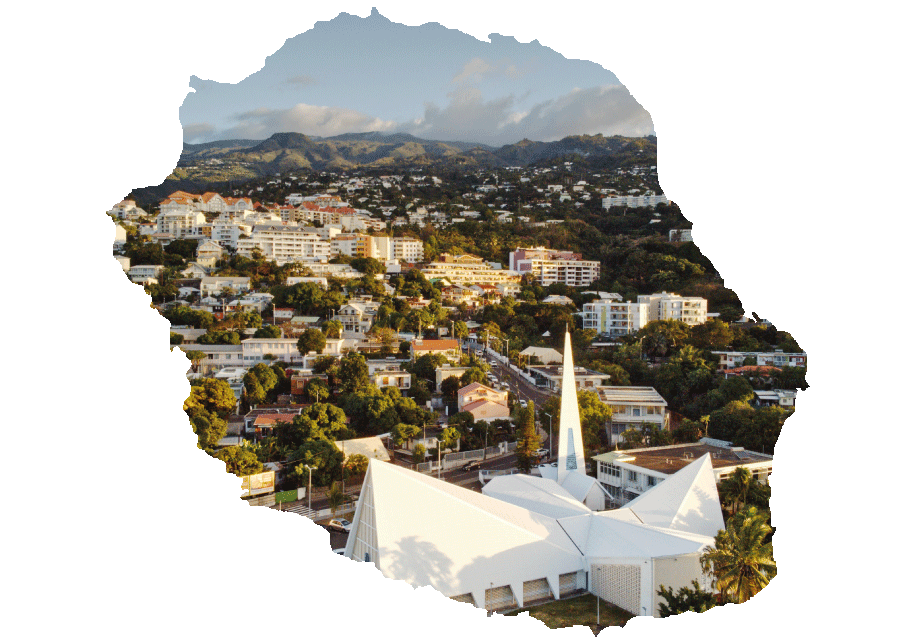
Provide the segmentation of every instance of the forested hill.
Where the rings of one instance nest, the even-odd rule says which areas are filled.
[[[295,133],[278,133],[263,141],[232,140],[185,146],[176,169],[167,180],[191,182],[198,185],[233,180],[242,180],[302,169],[344,171],[359,168],[402,170],[414,167],[471,169],[485,167],[526,166],[563,159],[577,158],[586,159],[600,167],[623,166],[637,162],[654,164],[656,155],[656,137],[630,138],[620,136],[584,135],[568,136],[558,141],[544,142],[525,140],[498,148],[466,142],[424,140],[408,134],[386,134],[371,132],[321,138]]]

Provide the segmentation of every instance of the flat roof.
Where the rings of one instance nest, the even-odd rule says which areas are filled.
[[[699,443],[693,443],[666,447],[613,451],[596,456],[592,459],[602,462],[613,463],[619,461],[623,463],[669,475],[674,473],[694,462],[705,454],[711,455],[713,469],[741,466],[772,462],[772,456],[749,451],[739,448],[722,447]]]
[[[650,403],[662,405],[667,405],[667,403],[661,395],[652,387],[596,387],[596,390],[601,400],[606,403],[631,403],[635,402],[644,403]]]

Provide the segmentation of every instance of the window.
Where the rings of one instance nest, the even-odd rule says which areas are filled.
[[[651,487],[656,485],[657,484],[657,480],[656,478],[652,476],[648,476],[647,479],[647,486]]]
[[[619,478],[620,476],[620,467],[616,465],[611,465],[610,468],[610,476],[615,477]]]
[[[633,471],[628,471],[628,480],[631,482],[636,482],[637,480],[637,472]]]

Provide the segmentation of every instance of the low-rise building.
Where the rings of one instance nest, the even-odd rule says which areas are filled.
[[[459,412],[470,412],[476,421],[483,420],[491,421],[499,419],[511,419],[511,414],[508,404],[508,392],[496,390],[479,383],[473,383],[459,389],[457,397]]]
[[[773,456],[745,450],[741,447],[733,447],[730,443],[704,439],[700,442],[673,446],[644,448],[621,451],[612,451],[594,457],[598,464],[598,480],[622,505],[636,498],[707,454],[711,457],[713,470],[716,480],[721,481],[729,477],[739,466],[748,469],[755,480],[765,483],[772,472]]]
[[[615,444],[620,440],[620,436],[625,430],[636,429],[642,430],[645,424],[654,424],[660,429],[664,429],[667,424],[667,403],[661,395],[652,387],[640,387],[626,386],[606,387],[602,386],[596,389],[599,398],[603,403],[611,408],[612,414],[609,430],[609,443]]]
[[[411,354],[412,360],[426,354],[441,354],[451,361],[456,361],[460,359],[460,344],[458,340],[450,339],[431,340],[427,339],[419,339],[411,341]]]
[[[533,377],[537,386],[543,386],[554,392],[559,392],[562,387],[563,365],[545,365],[543,366],[528,366],[525,371]],[[574,366],[576,390],[595,389],[602,384],[608,375],[582,367]]]
[[[807,368],[806,353],[786,353],[781,350],[770,352],[715,351],[711,352],[719,358],[717,369],[720,372],[747,365],[762,366],[771,366],[781,368],[790,367]]]

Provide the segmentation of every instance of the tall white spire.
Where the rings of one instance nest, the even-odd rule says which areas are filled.
[[[569,470],[586,475],[584,452],[575,380],[575,372],[572,354],[571,337],[568,329],[565,336],[559,428],[558,463],[557,461],[558,481],[561,485]]]

